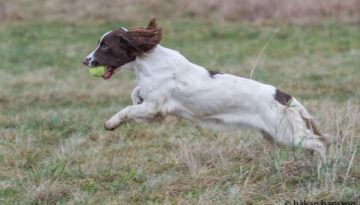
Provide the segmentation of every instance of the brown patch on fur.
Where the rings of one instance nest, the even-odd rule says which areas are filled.
[[[150,51],[162,40],[162,28],[158,28],[156,23],[156,19],[154,17],[149,23],[147,27],[148,28],[138,28],[130,29],[126,32],[125,33],[121,33],[120,37],[122,42],[128,46],[130,47],[131,51],[135,53],[136,56],[141,56]]]
[[[217,74],[224,74],[222,72],[214,71],[207,69],[211,78],[215,78],[213,76]]]
[[[292,96],[281,91],[277,89],[276,88],[275,99],[276,100],[282,104],[284,105],[288,105],[292,97]]]

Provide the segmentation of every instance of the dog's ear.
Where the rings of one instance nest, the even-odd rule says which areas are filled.
[[[162,37],[162,29],[156,26],[156,19],[152,18],[154,19],[151,19],[147,27],[145,28],[141,28],[129,29],[129,30],[119,35],[121,42],[127,45],[131,51],[133,51],[137,56],[141,56],[146,53],[150,51],[161,41]]]
[[[156,19],[157,18],[152,18],[148,24],[147,28],[145,29],[156,29],[157,28]]]

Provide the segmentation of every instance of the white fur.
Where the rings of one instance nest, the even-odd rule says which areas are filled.
[[[310,119],[311,117],[303,106],[294,98],[288,106],[279,103],[274,96],[277,89],[273,86],[228,74],[223,73],[210,76],[208,70],[190,62],[178,52],[158,45],[152,52],[143,57],[138,57],[133,61],[122,67],[131,68],[135,73],[138,86],[132,93],[133,105],[127,107],[120,111],[104,124],[105,129],[114,129],[123,123],[129,121],[139,122],[152,120],[155,116],[175,115],[195,122],[200,125],[222,129],[231,129],[238,128],[244,125],[252,127],[261,131],[266,139],[290,146],[297,146],[318,151],[322,159],[325,160],[325,145],[319,140],[320,136],[314,134],[312,130],[307,128],[303,118]],[[144,100],[140,102],[140,98]]]

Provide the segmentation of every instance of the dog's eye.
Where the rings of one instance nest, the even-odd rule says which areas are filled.
[[[100,47],[100,48],[105,50],[106,49],[109,47],[105,44],[102,44]]]

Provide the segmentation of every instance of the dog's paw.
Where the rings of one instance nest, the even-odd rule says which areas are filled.
[[[109,122],[105,122],[104,125],[104,129],[110,131],[112,131],[116,129],[117,127],[118,126],[114,126]]]

